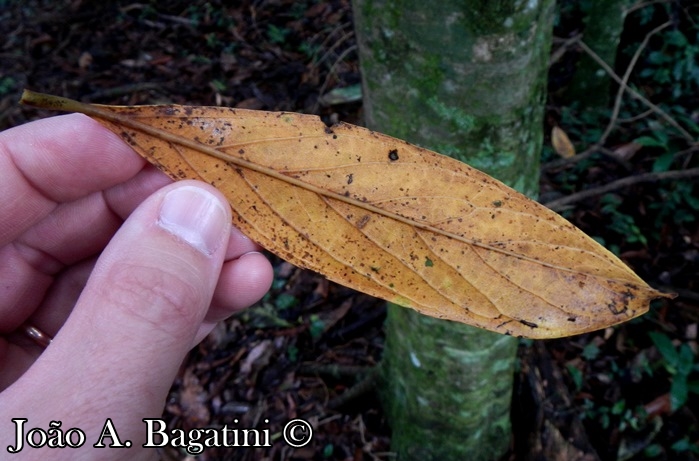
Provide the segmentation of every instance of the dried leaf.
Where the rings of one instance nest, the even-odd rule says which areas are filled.
[[[575,148],[566,133],[566,132],[557,126],[554,126],[551,133],[551,139],[553,147],[557,154],[564,158],[570,158],[576,155]]]
[[[619,146],[613,149],[613,154],[618,158],[622,160],[630,160],[637,152],[643,148],[641,144],[634,142],[630,142]]]
[[[266,248],[294,264],[319,272],[337,282],[438,318],[454,320],[506,334],[540,338],[564,336],[591,331],[631,319],[647,311],[649,300],[665,295],[649,287],[620,260],[561,217],[483,173],[458,161],[372,131],[342,123],[327,127],[315,116],[214,107],[172,106],[96,106],[25,91],[22,102],[41,107],[86,113],[123,138],[141,155],[175,179],[196,178],[211,183],[228,197],[234,212],[234,224]]]
[[[240,373],[245,376],[250,374],[254,370],[259,370],[268,364],[270,358],[273,353],[272,342],[271,340],[263,340],[252,348],[247,356],[241,364]]]

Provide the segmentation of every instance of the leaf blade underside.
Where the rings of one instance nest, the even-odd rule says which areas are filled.
[[[454,320],[506,334],[536,338],[548,338],[582,333],[617,324],[647,312],[649,300],[666,295],[649,287],[620,260],[560,216],[468,165],[370,130],[342,123],[327,128],[317,116],[213,107],[177,106],[97,106],[26,92],[22,102],[47,107],[86,113],[123,138],[142,156],[175,179],[198,179],[212,184],[225,194],[232,206],[235,225],[268,250],[298,266],[314,270],[339,283],[435,317]]]

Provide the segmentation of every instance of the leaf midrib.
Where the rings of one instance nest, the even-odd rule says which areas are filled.
[[[180,146],[186,147],[240,167],[254,171],[293,185],[325,197],[331,198],[402,223],[411,226],[453,239],[460,242],[553,269],[623,283],[631,283],[639,289],[643,289],[642,285],[627,279],[616,279],[578,271],[568,267],[559,266],[505,250],[463,237],[401,216],[395,213],[389,212],[368,203],[312,185],[269,168],[225,153],[199,142],[141,122],[129,116],[110,111],[106,106],[94,105],[52,95],[46,95],[25,90],[21,101],[27,104],[57,110],[77,112],[123,125]]]

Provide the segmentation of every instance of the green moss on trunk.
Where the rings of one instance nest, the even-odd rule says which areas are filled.
[[[430,2],[411,0],[354,0],[354,11],[363,77],[365,117],[369,127],[454,157],[498,178],[533,197],[538,189],[539,156],[543,137],[542,120],[554,0],[470,0]],[[401,460],[495,460],[507,450],[510,438],[509,410],[517,340],[463,325],[431,318],[391,305],[386,326],[387,342],[382,366],[386,384],[381,390],[393,431],[392,446]]]
[[[359,0],[355,2],[355,20],[358,34],[368,126],[458,158],[530,194],[537,190],[539,147],[543,133],[538,125],[542,117],[547,66],[551,27],[552,1],[451,1],[429,2],[410,0],[397,1]]]
[[[496,460],[507,450],[510,440],[510,407],[514,361],[518,341],[513,338],[474,328],[426,317],[416,312],[396,306],[390,306],[387,326],[389,330],[382,368],[385,381],[381,396],[392,426],[392,449],[398,453],[400,460],[440,461],[445,460]]]

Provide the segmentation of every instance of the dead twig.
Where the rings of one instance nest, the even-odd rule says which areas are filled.
[[[626,86],[624,88],[631,95],[653,110],[657,114],[681,133],[684,138],[690,142],[695,142],[694,137],[688,132],[676,121],[672,117],[659,107],[650,101],[637,91],[630,87]],[[622,79],[615,73],[613,69],[582,41],[578,41],[579,46],[609,74],[615,81],[621,85],[623,84]]]
[[[544,205],[555,211],[560,211],[568,205],[579,202],[588,198],[594,197],[636,184],[665,180],[680,179],[685,179],[699,177],[699,168],[691,168],[693,169],[645,173],[620,179],[599,187],[594,188],[581,191],[562,198],[545,203]]]
[[[336,379],[351,378],[355,379],[364,375],[371,371],[375,367],[366,366],[331,364],[321,364],[312,362],[303,364],[299,367],[298,372],[307,375],[315,375],[313,374],[328,376]]]
[[[352,45],[342,52],[329,69],[325,79],[319,90],[319,97],[314,106],[312,112],[314,114],[318,112],[319,102],[324,94],[331,78],[335,71],[336,66],[340,63],[351,53],[357,51],[357,45]]]
[[[550,67],[557,62],[567,53],[569,49],[579,41],[582,34],[578,34],[574,36],[566,39],[554,37],[553,41],[555,45],[556,44],[560,43],[560,46],[556,50],[552,52],[550,57],[548,66]]]
[[[334,51],[338,48],[345,42],[350,39],[354,37],[354,32],[351,28],[350,31],[344,34],[330,46],[318,60],[313,62],[312,65],[316,67],[320,66],[323,62],[331,56]],[[319,46],[324,47],[327,43],[327,39]],[[340,26],[343,30],[347,24],[344,24]]]
[[[616,160],[615,155],[610,155],[610,151],[603,147],[606,140],[617,124],[623,95],[626,91],[650,107],[649,111],[642,113],[646,117],[650,111],[659,115],[675,128],[691,143],[696,143],[695,139],[678,122],[657,106],[652,103],[635,90],[628,86],[628,81],[637,62],[652,36],[671,25],[670,20],[657,27],[647,34],[633,56],[623,76],[619,77],[612,68],[581,40],[579,35],[565,41],[561,49],[564,49],[575,42],[612,77],[620,86],[616,96],[612,114],[605,130],[596,143],[584,151],[575,156],[546,163],[542,167],[542,171],[551,170],[571,165],[588,158],[597,152],[601,152]]]
[[[378,369],[372,369],[370,373],[361,381],[338,396],[328,401],[327,408],[330,409],[336,409],[341,407],[358,398],[375,390],[379,375]]]
[[[641,54],[647,45],[651,37],[671,25],[671,21],[668,21],[655,28],[646,35],[634,54],[629,64],[619,85],[620,85],[615,100],[611,117],[607,126],[600,138],[598,142],[599,145],[604,145],[608,137],[615,127],[621,106],[621,103],[623,95],[628,88],[628,81],[635,66]]]
[[[618,163],[628,170],[629,166],[628,162],[622,160],[611,150],[601,145],[595,144],[586,150],[572,157],[559,159],[545,163],[541,168],[542,171],[548,171],[555,170],[571,166],[579,162],[589,158],[596,153],[601,153],[613,161]]]

